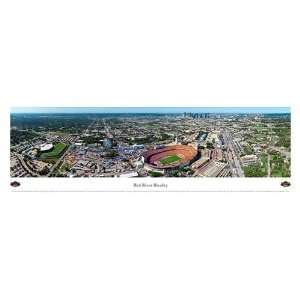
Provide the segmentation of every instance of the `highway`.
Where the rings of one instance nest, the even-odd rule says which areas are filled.
[[[238,152],[233,143],[233,140],[230,134],[227,130],[222,133],[224,140],[224,144],[227,149],[226,158],[228,161],[233,178],[234,177],[244,177],[244,173],[240,162],[240,158]]]
[[[112,135],[110,127],[106,124],[105,119],[103,119],[103,125],[104,125],[107,138],[113,138],[113,133]]]
[[[47,177],[51,177],[49,176],[55,171],[57,167],[64,158],[65,156],[68,152],[70,148],[70,145],[68,145],[67,148],[63,154],[57,161],[50,169],[49,174],[48,172]]]

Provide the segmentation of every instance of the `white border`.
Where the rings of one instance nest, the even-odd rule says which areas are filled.
[[[293,190],[293,185],[286,187],[282,187],[281,182],[286,181],[291,182],[290,178],[155,178],[67,178],[20,178],[18,179],[12,178],[11,181],[19,181],[20,187],[11,187],[11,190],[15,192],[68,192],[240,192],[286,192]]]
[[[287,192],[293,190],[292,177],[295,171],[295,165],[294,128],[295,119],[293,118],[292,107],[289,106],[291,118],[291,177],[287,178],[194,178],[152,178],[148,177],[144,178],[10,178],[10,183],[16,181],[22,184],[18,187],[9,187],[12,192]],[[288,187],[280,186],[285,180],[292,184]],[[100,107],[109,107],[104,105]],[[225,106],[229,108],[234,106]],[[133,107],[128,105],[125,107]],[[216,104],[214,107],[218,107]]]

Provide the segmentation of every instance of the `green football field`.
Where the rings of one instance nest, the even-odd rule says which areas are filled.
[[[180,157],[176,155],[169,155],[171,156],[164,157],[164,158],[160,160],[160,163],[164,165],[170,164],[178,161],[181,160],[181,157]]]
[[[43,159],[47,159],[58,158],[62,152],[63,152],[66,147],[66,144],[62,143],[58,143],[54,145],[54,147],[51,151],[47,152],[41,154],[40,158]]]

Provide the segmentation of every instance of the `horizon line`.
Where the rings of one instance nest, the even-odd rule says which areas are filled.
[[[10,114],[172,114],[195,113],[226,114],[290,114],[290,107],[11,107]]]

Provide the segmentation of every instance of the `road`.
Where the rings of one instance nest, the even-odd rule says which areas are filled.
[[[63,154],[57,161],[50,169],[49,174],[48,172],[47,177],[51,177],[49,176],[55,171],[57,167],[64,158],[69,151],[70,147],[70,145],[66,146],[68,147]]]
[[[228,160],[231,172],[233,177],[244,177],[244,173],[240,162],[240,157],[238,153],[238,152],[233,143],[233,140],[229,132],[227,130],[223,132],[224,143],[226,148],[227,148],[226,159]]]
[[[25,169],[26,169],[27,172],[33,176],[40,177],[40,175],[34,172],[30,169],[29,168],[23,158],[22,155],[18,154],[16,154],[17,157],[19,161],[23,167]]]
[[[47,173],[47,177],[51,177],[50,176],[56,169],[62,161],[66,155],[69,151],[71,147],[72,144],[71,144],[66,147],[68,147],[64,153],[51,168],[48,174]],[[89,130],[97,121],[95,120],[93,120],[87,127],[83,132],[82,134],[87,134]],[[79,138],[80,140],[80,136],[79,134],[74,142],[74,143],[78,141]]]
[[[271,177],[271,167],[270,163],[271,165],[270,160],[270,154],[268,154],[267,164],[268,166],[268,175],[266,176]]]
[[[106,124],[105,119],[103,119],[103,123],[105,130],[107,138],[113,138],[113,134],[111,132],[111,128]]]

